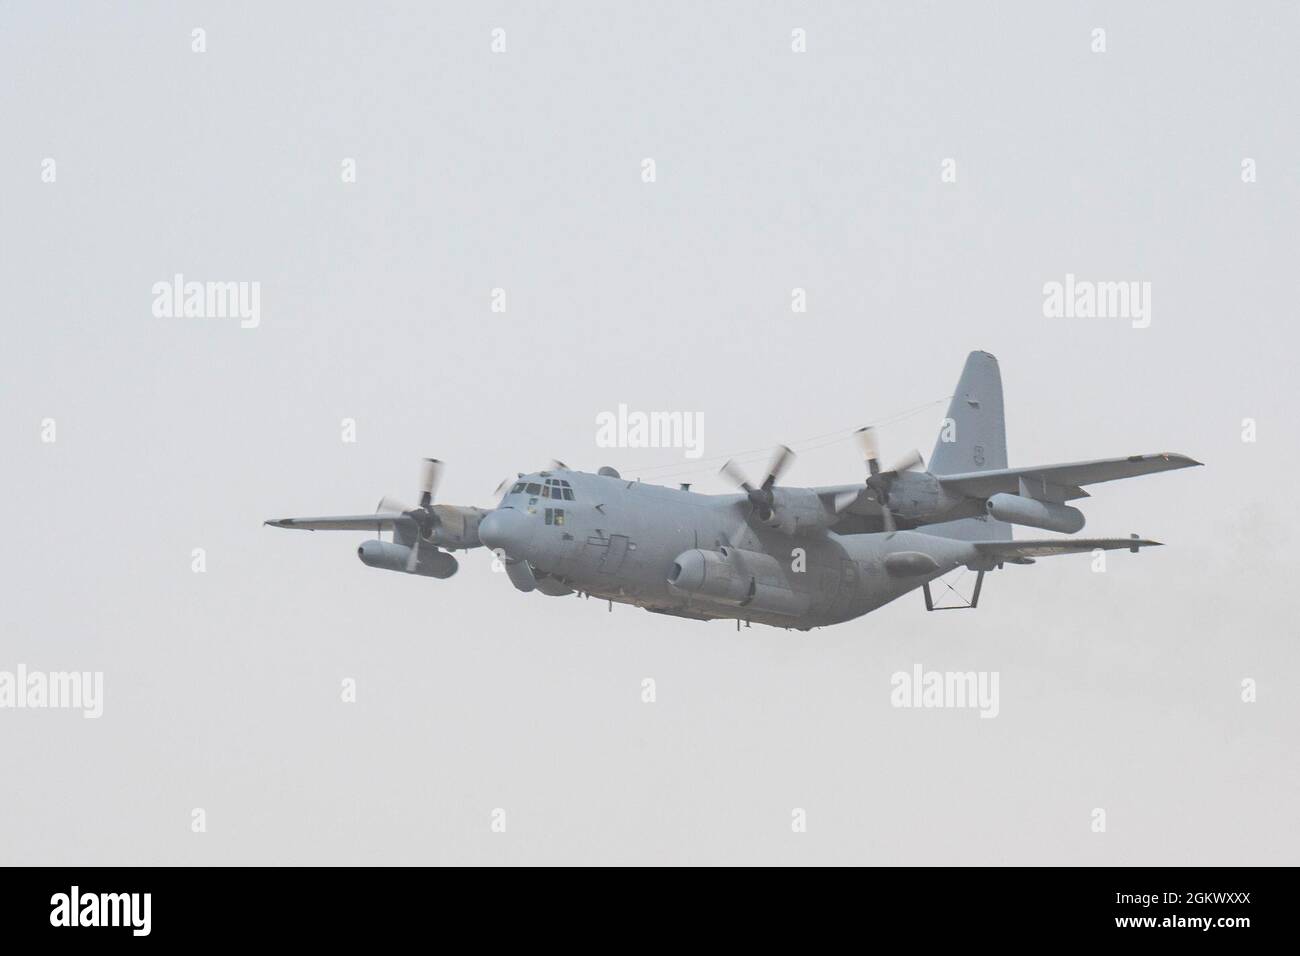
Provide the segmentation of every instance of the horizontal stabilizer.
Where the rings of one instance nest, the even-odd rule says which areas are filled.
[[[309,530],[368,530],[409,525],[414,528],[415,522],[409,516],[399,513],[379,513],[370,515],[291,518],[267,520],[263,524],[281,528]]]
[[[1072,538],[1029,540],[973,542],[973,546],[980,555],[996,561],[1019,563],[1025,559],[1075,553],[1084,553],[1099,550],[1115,550],[1126,549],[1136,553],[1140,548],[1160,546],[1161,542],[1140,538],[1136,534],[1126,538]]]
[[[1133,477],[1200,465],[1201,463],[1184,455],[1173,453],[1161,453],[1054,465],[1011,468],[937,476],[945,489],[976,498],[989,497],[997,493],[1022,494],[1022,485],[1032,490],[1035,485],[1077,489],[1084,485]],[[1063,496],[1069,498],[1087,496],[1081,491]]]

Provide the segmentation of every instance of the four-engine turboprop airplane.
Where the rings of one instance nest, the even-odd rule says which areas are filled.
[[[924,590],[927,609],[934,609],[928,584],[962,565],[978,573],[971,607],[977,604],[984,573],[1008,564],[1032,564],[1036,557],[1158,545],[1140,537],[1012,540],[1012,523],[1071,534],[1083,528],[1083,514],[1064,502],[1089,496],[1082,486],[1201,464],[1180,454],[1161,454],[1022,468],[1008,468],[1001,380],[996,358],[973,351],[966,362],[927,470],[915,451],[894,467],[881,469],[871,429],[860,431],[869,476],[861,483],[804,489],[778,485],[794,454],[779,447],[764,481],[754,486],[731,461],[721,471],[741,486],[742,494],[708,495],[624,479],[609,466],[592,475],[560,465],[512,481],[494,510],[433,504],[442,463],[426,459],[419,506],[411,509],[385,498],[374,515],[280,519],[265,523],[286,529],[391,531],[392,541],[368,540],[357,549],[361,561],[372,567],[438,578],[451,577],[459,567],[453,551],[483,546],[494,549],[517,590],[555,596],[583,594],[700,621],[721,618],[803,630],[854,619],[916,589]]]

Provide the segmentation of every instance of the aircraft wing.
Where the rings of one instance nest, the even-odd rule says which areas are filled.
[[[1004,469],[936,476],[945,488],[972,497],[987,497],[997,493],[1021,494],[1021,480],[1031,487],[1046,484],[1063,490],[1065,500],[1089,496],[1080,486],[1201,465],[1198,461],[1177,453],[1160,453],[1053,465]]]
[[[1160,542],[1141,538],[1135,535],[1128,538],[1074,538],[972,542],[973,546],[980,555],[998,561],[1013,563],[1031,563],[1034,558],[1073,553],[1126,549],[1136,553],[1142,547],[1161,546]]]
[[[273,519],[263,523],[278,528],[313,530],[368,530],[382,528],[390,528],[415,524],[411,518],[401,513],[375,513],[375,514],[352,516],[335,516]]]
[[[881,515],[881,508],[867,493],[866,485],[860,481],[853,484],[813,488],[827,510],[837,514],[842,513],[876,517]]]

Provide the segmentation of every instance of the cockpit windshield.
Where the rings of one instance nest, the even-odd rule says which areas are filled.
[[[510,495],[524,493],[532,497],[539,497],[572,501],[575,497],[572,487],[569,481],[557,478],[546,478],[544,482],[519,481],[512,487]]]

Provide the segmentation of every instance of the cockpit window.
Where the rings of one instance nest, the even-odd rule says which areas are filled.
[[[542,482],[519,481],[512,486],[509,494],[525,493],[535,499],[539,497],[555,500],[575,501],[575,494],[569,481],[557,478],[547,478]]]
[[[544,486],[536,483],[528,483],[527,488],[528,494],[556,500],[576,500],[570,481],[559,478],[549,477],[544,480]],[[517,488],[524,487],[522,482]]]
[[[556,478],[547,483],[554,485],[550,495],[551,499],[574,500],[574,495],[569,481]]]

